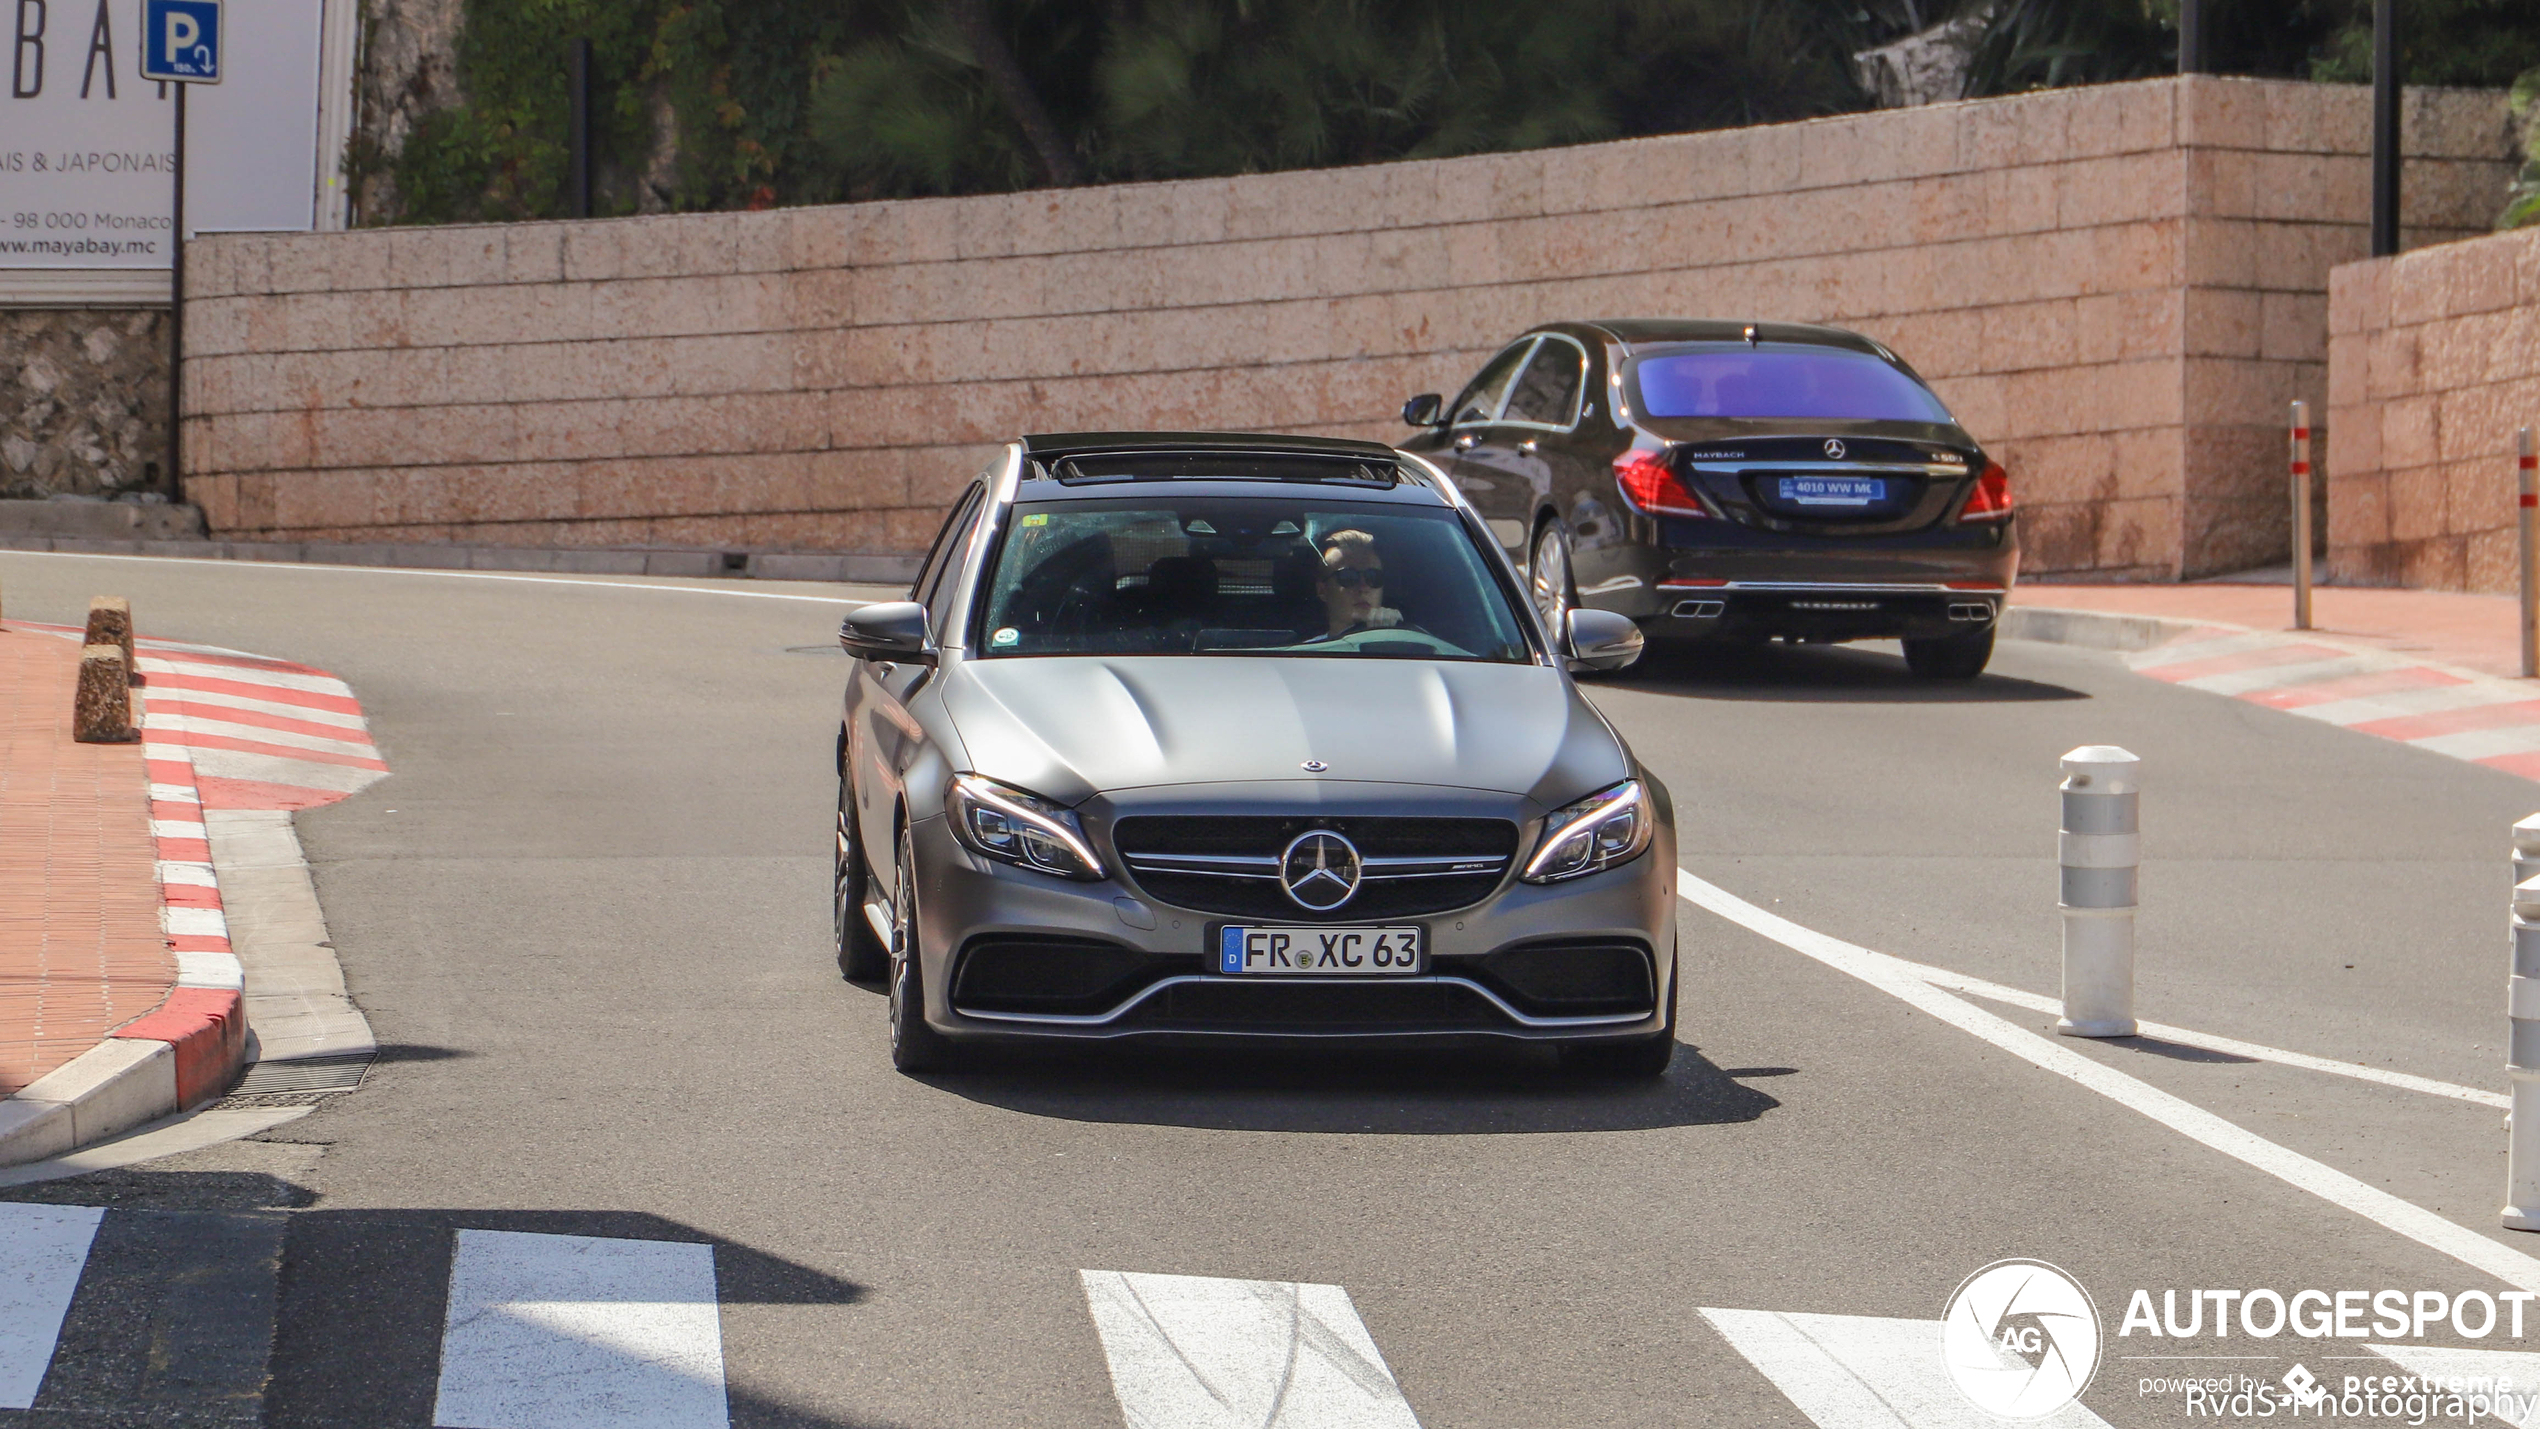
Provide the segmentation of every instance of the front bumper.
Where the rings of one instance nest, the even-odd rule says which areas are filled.
[[[1163,904],[1117,878],[1100,883],[1070,882],[978,858],[957,843],[939,816],[914,826],[927,1021],[948,1037],[974,1043],[1147,1040],[1176,1043],[1462,1045],[1633,1039],[1662,1031],[1675,971],[1674,831],[1662,820],[1649,850],[1629,865],[1561,884],[1535,887],[1509,879],[1475,905],[1442,914],[1382,921],[1421,925],[1430,956],[1425,976],[1394,978],[1224,977],[1206,971],[1217,929],[1234,919]],[[965,962],[989,949],[1009,960],[1038,942],[1119,968],[1093,1004],[1019,1010],[1013,1000],[979,998],[976,977],[964,988]],[[1558,968],[1573,949],[1619,967],[1618,949],[1633,948],[1645,967],[1646,995],[1626,1011],[1610,999],[1577,1016],[1526,994],[1543,991],[1540,977],[1511,982],[1513,968]]]

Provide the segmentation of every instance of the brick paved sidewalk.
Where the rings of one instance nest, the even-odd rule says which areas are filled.
[[[76,642],[0,623],[0,1095],[11,1093],[94,1047],[110,1030],[159,1007],[177,981],[178,963],[162,930],[148,775],[142,745],[82,745],[71,740],[71,712],[80,648]]]

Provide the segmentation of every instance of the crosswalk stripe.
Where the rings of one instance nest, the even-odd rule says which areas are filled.
[[[2003,1422],[1969,1404],[1953,1383],[1940,1353],[1941,1322],[1856,1316],[1703,1308],[1700,1313],[1820,1429],[1997,1429]],[[2076,1401],[2030,1423],[2049,1429],[2107,1429],[2106,1422]]]
[[[441,1429],[729,1429],[713,1250],[705,1244],[462,1229],[452,1258],[435,1417]]]
[[[1342,1286],[1087,1270],[1079,1273],[1129,1429],[1417,1429],[1417,1420]]]
[[[0,1409],[30,1409],[41,1385],[104,1212],[101,1208],[0,1203]]]

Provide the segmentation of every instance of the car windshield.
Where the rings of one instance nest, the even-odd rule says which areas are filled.
[[[1524,662],[1533,657],[1508,596],[1451,510],[1282,498],[1186,497],[1158,494],[1017,504],[991,574],[971,653],[984,656],[1177,654],[1408,658]]]
[[[1812,345],[1743,345],[1655,354],[1639,359],[1633,368],[1642,416],[1653,417],[1814,418],[1948,423],[1954,419],[1937,397],[1914,378],[1872,354]]]

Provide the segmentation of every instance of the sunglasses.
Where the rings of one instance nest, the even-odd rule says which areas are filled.
[[[1384,584],[1382,567],[1374,568],[1346,568],[1326,569],[1326,579],[1341,589],[1382,588]]]

